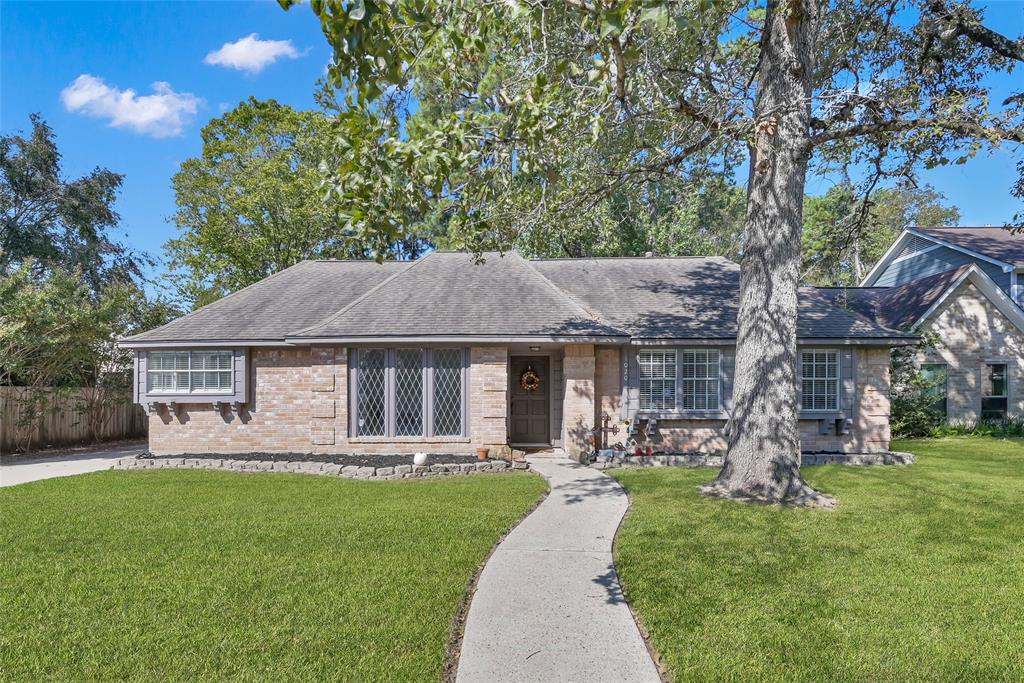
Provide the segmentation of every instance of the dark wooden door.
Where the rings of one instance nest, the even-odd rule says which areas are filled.
[[[549,404],[550,389],[549,358],[541,356],[511,357],[511,392],[510,441],[514,444],[550,444],[550,427]],[[524,372],[531,368],[540,377],[540,387],[531,391],[523,388],[520,380]]]

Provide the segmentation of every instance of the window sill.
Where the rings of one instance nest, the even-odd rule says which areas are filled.
[[[148,394],[142,397],[141,401],[149,403],[209,403],[219,401],[231,401],[236,400],[233,392],[219,394]]]
[[[640,411],[635,415],[641,419],[676,420],[727,420],[729,416],[725,410],[685,410],[683,411]]]
[[[471,438],[462,436],[440,437],[420,437],[398,436],[392,437],[382,436],[363,436],[361,437],[352,437],[347,440],[351,443],[421,443],[427,444],[440,443],[471,443]]]

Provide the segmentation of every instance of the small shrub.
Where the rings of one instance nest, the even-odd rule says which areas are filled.
[[[986,420],[970,421],[960,421],[940,424],[931,430],[929,435],[934,437],[961,436],[993,437],[997,438],[1016,437],[1024,437],[1024,418],[1009,418],[998,421]]]

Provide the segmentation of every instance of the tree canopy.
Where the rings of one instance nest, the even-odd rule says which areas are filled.
[[[725,465],[706,494],[829,505],[834,502],[805,485],[799,473],[796,315],[807,172],[865,169],[867,195],[882,179],[911,178],[921,168],[962,161],[983,149],[1024,142],[1024,96],[993,103],[986,79],[992,72],[1010,72],[1024,57],[1022,43],[985,27],[980,10],[945,0],[567,0],[563,2],[466,0],[313,0],[310,5],[335,53],[329,81],[342,92],[347,108],[339,115],[329,197],[345,230],[368,243],[387,243],[419,228],[407,216],[443,212],[445,237],[452,245],[474,250],[514,245],[530,229],[519,219],[523,190],[569,217],[586,211],[628,185],[655,184],[666,176],[696,182],[715,170],[746,164],[747,176],[735,377]]]

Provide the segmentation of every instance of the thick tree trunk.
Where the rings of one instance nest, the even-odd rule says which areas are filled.
[[[821,0],[769,0],[761,49],[759,89],[755,105],[757,125],[748,192],[744,237],[733,406],[728,431],[728,449],[722,469],[714,482],[702,488],[704,494],[741,499],[832,506],[834,500],[813,490],[800,477],[800,446],[796,384],[797,293],[801,267],[802,208],[810,148],[811,80],[815,64],[815,42],[820,24]]]

